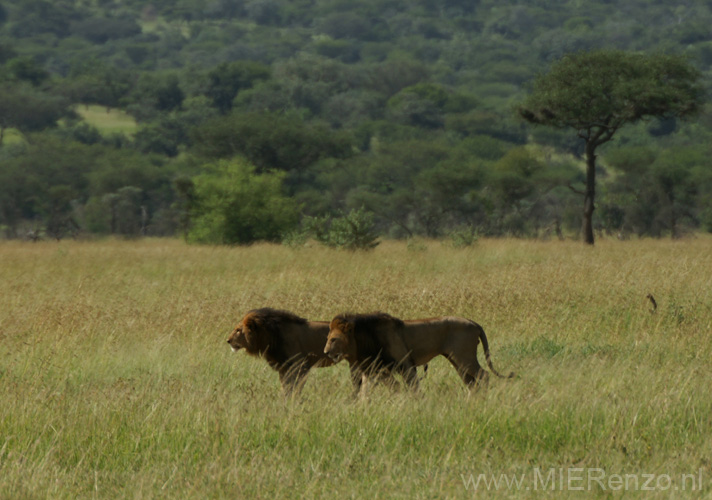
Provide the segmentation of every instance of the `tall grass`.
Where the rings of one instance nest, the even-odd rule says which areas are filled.
[[[0,246],[0,490],[1,498],[471,498],[477,492],[465,479],[483,474],[523,474],[529,481],[523,488],[489,488],[490,496],[538,496],[533,471],[603,470],[608,475],[639,475],[641,488],[648,474],[672,478],[668,489],[664,480],[646,496],[710,496],[712,477],[712,369],[712,238],[702,237],[680,241],[599,241],[593,249],[579,243],[484,240],[464,250],[428,241],[424,250],[409,251],[406,244],[386,242],[370,253],[349,253],[319,247],[297,250],[266,244],[243,248],[189,246],[173,240],[37,243],[4,242]],[[329,319],[338,312],[382,310],[406,318],[453,314],[479,321],[487,331],[495,367],[519,374],[514,380],[492,380],[488,389],[469,394],[445,359],[434,360],[418,394],[376,387],[367,400],[352,401],[346,365],[312,371],[300,399],[284,401],[276,374],[262,361],[231,352],[225,342],[230,329],[248,309],[264,306],[282,307],[312,319]],[[615,492],[596,483],[559,483],[557,475],[554,494],[577,495],[573,488],[583,485],[587,497],[607,496]],[[682,473],[702,478],[702,491],[679,490]],[[658,309],[651,314],[648,292],[657,299]]]

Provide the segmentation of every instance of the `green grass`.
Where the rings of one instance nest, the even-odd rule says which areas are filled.
[[[76,108],[76,111],[86,122],[95,127],[104,135],[115,134],[122,134],[131,135],[136,131],[137,125],[134,118],[121,110],[108,108],[97,105],[91,105],[87,106],[81,105]]]
[[[423,251],[408,251],[405,243],[385,242],[371,253],[349,253],[319,247],[299,250],[270,245],[236,248],[189,246],[174,240],[37,243],[4,242],[0,246],[0,478],[1,498],[473,498],[474,486],[464,487],[469,474],[523,474],[523,488],[478,491],[496,497],[542,497],[533,474],[576,468],[613,475],[637,475],[642,489],[648,474],[671,478],[671,488],[639,492],[639,496],[699,498],[712,495],[712,399],[709,392],[712,350],[712,238],[700,237],[683,241],[599,241],[593,249],[576,242],[481,240],[471,248],[459,249],[429,241]],[[493,380],[487,390],[469,394],[445,359],[434,360],[418,395],[376,387],[368,400],[352,401],[346,365],[312,371],[300,400],[284,401],[276,375],[263,361],[230,352],[225,342],[230,329],[248,309],[263,306],[281,307],[313,319],[329,319],[338,312],[383,310],[405,318],[455,314],[476,320],[486,328],[496,369],[517,372],[515,380]],[[682,473],[702,478],[703,491],[680,491]],[[573,481],[572,486],[585,485],[584,497],[608,497],[612,490]],[[577,497],[583,494],[560,486],[557,478],[555,495]],[[647,293],[658,300],[658,311],[651,313]]]

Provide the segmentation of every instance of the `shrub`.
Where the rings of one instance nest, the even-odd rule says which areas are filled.
[[[374,248],[379,244],[377,237],[374,233],[374,218],[372,213],[368,212],[362,208],[358,210],[351,210],[348,214],[332,219],[329,231],[329,245],[350,250],[369,250]]]
[[[478,238],[478,232],[471,227],[467,226],[463,226],[452,231],[449,235],[451,246],[455,248],[462,248],[471,246],[477,242]]]
[[[295,201],[283,194],[282,189],[283,173],[271,173],[255,174],[255,167],[239,159],[220,161],[208,167],[208,172],[195,178],[195,203],[193,223],[188,235],[188,240],[203,243],[248,244],[257,241],[278,241],[297,224],[298,207]]]
[[[292,247],[303,246],[310,237],[327,247],[341,248],[353,251],[358,250],[369,250],[374,248],[379,244],[374,229],[373,214],[362,208],[357,210],[352,210],[347,214],[336,217],[325,216],[321,217],[315,217],[307,216],[302,220],[301,229],[289,234],[282,243]]]

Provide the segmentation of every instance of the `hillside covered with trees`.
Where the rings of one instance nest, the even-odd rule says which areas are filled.
[[[712,74],[712,2],[691,0],[677,4],[657,0],[609,1],[556,0],[552,1],[432,0],[291,0],[0,0],[0,227],[5,237],[91,235],[178,235],[201,242],[299,241],[306,233],[340,247],[339,232],[373,233],[389,237],[499,235],[530,237],[577,235],[581,228],[584,142],[573,132],[527,124],[515,110],[530,92],[535,78],[566,54],[603,48],[684,56],[700,72],[702,85],[709,88]],[[706,109],[690,121],[667,119],[644,120],[623,129],[598,151],[595,229],[604,235],[677,236],[693,230],[712,231],[712,112]],[[120,111],[132,118],[130,128],[113,130],[85,117],[99,106],[109,118]]]

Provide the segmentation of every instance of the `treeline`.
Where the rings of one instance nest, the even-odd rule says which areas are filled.
[[[702,1],[673,6],[661,1],[611,2],[506,2],[459,0],[396,2],[389,0],[356,1],[217,0],[213,1],[7,0],[0,2],[0,224],[6,237],[63,237],[82,234],[181,235],[193,241],[239,243],[261,240],[294,242],[308,234],[328,244],[372,244],[375,233],[390,237],[468,235],[560,236],[576,234],[580,230],[581,142],[572,132],[529,127],[517,118],[512,107],[526,95],[532,77],[567,52],[605,47],[686,54],[707,80],[712,62],[712,6]],[[693,230],[712,231],[712,170],[709,165],[712,114],[705,112],[692,124],[666,120],[643,123],[625,130],[601,151],[596,226],[601,231],[619,235],[666,236]],[[132,134],[108,133],[100,124],[83,121],[77,111],[90,104],[129,113],[138,123]]]

